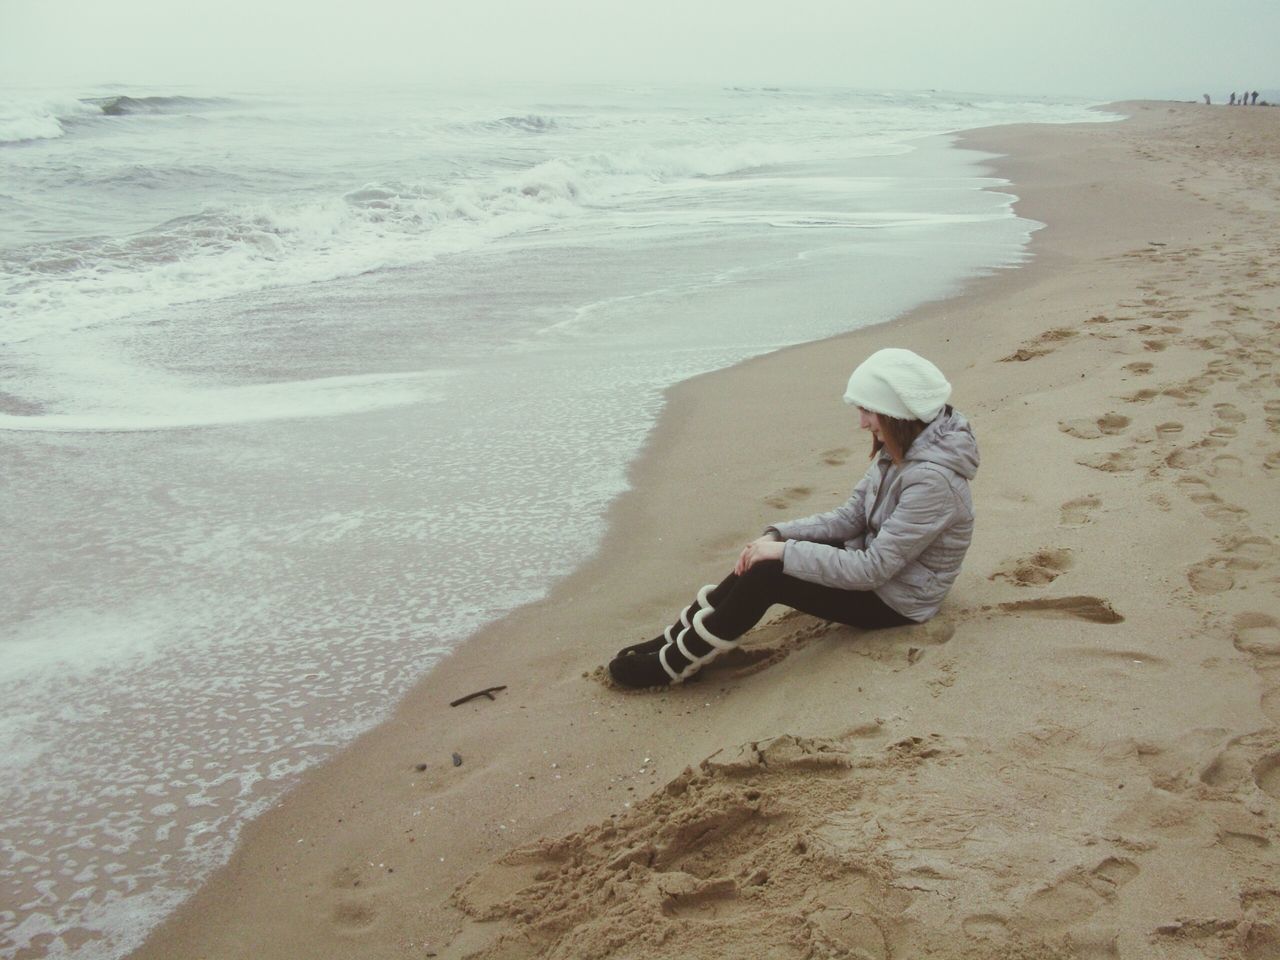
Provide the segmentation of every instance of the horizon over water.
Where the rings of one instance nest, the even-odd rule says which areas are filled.
[[[600,86],[221,91],[115,85],[66,91],[0,88],[0,460],[8,548],[0,620],[0,957],[120,958],[228,857],[240,830],[312,766],[385,717],[411,684],[478,628],[533,600],[586,559],[672,384],[782,347],[889,320],[990,271],[1023,263],[1031,230],[973,153],[954,149],[946,134],[996,123],[1107,121],[1085,101],[827,89]]]

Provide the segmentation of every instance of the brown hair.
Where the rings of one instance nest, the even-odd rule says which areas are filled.
[[[883,440],[873,437],[871,456],[873,460],[883,448],[888,452],[895,462],[900,462],[915,440],[927,427],[926,423],[918,419],[903,419],[877,414]]]

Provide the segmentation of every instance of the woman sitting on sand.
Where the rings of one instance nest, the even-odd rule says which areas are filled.
[[[872,463],[847,502],[837,510],[771,526],[743,550],[731,574],[718,585],[707,585],[658,638],[622,649],[609,665],[610,675],[620,685],[638,688],[680,683],[730,648],[777,603],[823,619],[871,630],[922,622],[933,616],[956,578],[972,537],[974,514],[968,481],[976,474],[979,458],[975,437],[966,419],[946,403],[952,387],[935,365],[907,349],[888,348],[875,353],[854,370],[843,399],[860,410],[860,426],[873,434]]]

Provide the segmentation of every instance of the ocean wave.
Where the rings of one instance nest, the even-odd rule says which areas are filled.
[[[344,194],[297,203],[211,208],[172,219],[124,237],[85,237],[33,244],[0,252],[0,308],[22,319],[5,330],[2,340],[11,344],[46,334],[60,334],[177,304],[356,275],[383,268],[411,265],[596,212],[614,209],[662,184],[692,178],[719,176],[787,158],[793,148],[734,144],[728,147],[692,146],[556,158],[517,170],[502,170],[489,176],[438,183],[385,182],[368,184]],[[123,169],[121,175],[145,187],[152,171]]]
[[[201,98],[185,96],[160,96],[132,97],[125,94],[99,98],[85,98],[82,102],[98,107],[102,115],[115,116],[138,114],[184,113],[205,109],[213,109],[230,105],[235,102],[225,98]]]
[[[478,133],[517,134],[543,134],[560,129],[561,122],[552,116],[533,113],[521,115],[509,115],[494,119],[488,118],[482,119],[457,120],[443,124],[445,129],[463,135]]]
[[[67,123],[101,115],[100,108],[72,97],[0,101],[0,145],[59,138],[65,135]]]
[[[207,387],[128,364],[103,363],[99,357],[90,376],[72,371],[69,376],[81,379],[63,386],[75,387],[71,413],[42,410],[31,415],[0,413],[0,431],[58,433],[154,431],[348,415],[445,399],[441,384],[450,374],[434,371],[403,373],[350,375],[253,385]],[[137,389],[144,380],[148,389]]]
[[[185,113],[228,106],[236,101],[223,98],[203,98],[184,96],[156,96],[138,97],[116,95],[105,97],[77,98],[72,96],[0,101],[0,145],[59,138],[65,136],[71,126],[98,118],[145,114]]]
[[[557,128],[557,122],[552,118],[534,114],[529,114],[524,116],[510,116],[504,117],[497,121],[497,125],[532,133],[543,133]]]

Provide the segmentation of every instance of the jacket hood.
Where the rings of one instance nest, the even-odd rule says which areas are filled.
[[[948,405],[925,429],[915,440],[905,455],[904,460],[931,462],[947,468],[968,480],[973,480],[979,465],[979,453],[976,438],[967,419]]]

